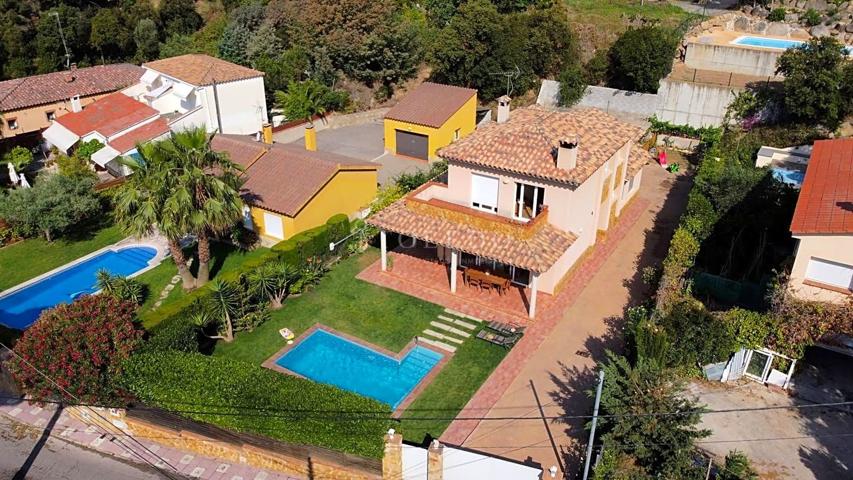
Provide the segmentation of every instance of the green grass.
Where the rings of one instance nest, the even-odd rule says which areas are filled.
[[[360,256],[347,259],[336,265],[317,287],[300,297],[287,299],[283,308],[273,313],[273,319],[251,332],[238,333],[234,343],[218,342],[214,354],[260,364],[284,346],[285,342],[278,333],[279,328],[288,327],[298,335],[317,322],[396,352],[400,351],[442,311],[441,307],[398,292],[373,285],[354,278],[361,270],[377,259],[379,253],[373,249]],[[407,440],[420,442],[428,435],[438,437],[507,353],[505,349],[484,342],[472,337],[463,344],[426,389],[404,413],[401,427]],[[413,420],[417,417],[442,417],[448,420]]]
[[[212,260],[210,266],[210,279],[215,279],[217,275],[239,268],[246,261],[261,255],[268,251],[268,248],[262,247],[249,251],[242,251],[231,245],[218,243],[212,243],[211,248]],[[177,275],[177,267],[169,257],[156,267],[135,277],[147,287],[147,296],[140,309],[140,313],[150,310],[159,298],[161,292],[170,281],[173,276]],[[184,292],[179,281],[161,304],[165,305],[182,297]],[[192,272],[197,274],[197,258],[194,258]]]
[[[60,238],[50,243],[40,238],[32,238],[5,247],[0,250],[0,291],[4,290],[31,279],[106,246],[117,242],[125,238],[117,226],[111,225],[95,230],[88,234],[81,234],[79,238]]]

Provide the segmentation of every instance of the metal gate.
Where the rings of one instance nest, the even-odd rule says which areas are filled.
[[[396,153],[398,154],[426,160],[429,159],[428,147],[429,143],[429,138],[425,135],[396,130]]]

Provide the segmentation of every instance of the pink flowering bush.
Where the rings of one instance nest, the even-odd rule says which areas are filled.
[[[136,304],[104,295],[82,297],[70,304],[63,304],[43,312],[37,321],[27,329],[13,349],[22,359],[13,356],[9,366],[12,373],[24,392],[37,401],[58,399],[76,403],[76,398],[85,403],[114,404],[120,401],[126,396],[115,387],[115,381],[122,372],[122,364],[142,341],[142,331],[134,323]]]

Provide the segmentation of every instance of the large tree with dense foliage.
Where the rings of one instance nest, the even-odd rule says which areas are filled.
[[[108,295],[83,296],[70,304],[62,304],[52,309],[44,311],[36,322],[26,330],[13,349],[17,355],[8,363],[11,373],[21,386],[23,391],[37,401],[62,400],[74,403],[81,402],[114,404],[124,397],[115,384],[122,373],[122,365],[142,340],[142,332],[134,323],[136,304],[125,302]]]
[[[846,70],[848,81],[853,75],[847,70],[853,67],[845,67],[852,62],[846,59],[842,45],[834,38],[828,36],[814,39],[799,47],[789,49],[782,54],[777,61],[777,73],[784,75],[784,103],[788,114],[798,121],[825,125],[834,129],[850,110],[851,99],[844,97],[845,92],[849,94],[853,88],[844,83]]]
[[[711,432],[697,428],[701,418],[701,407],[685,397],[683,391],[683,383],[678,376],[664,369],[655,360],[640,358],[633,366],[626,358],[608,352],[608,358],[600,367],[605,373],[604,385],[602,389],[600,413],[604,416],[599,422],[603,447],[619,460],[611,462],[603,462],[596,470],[596,478],[629,478],[618,475],[627,467],[632,473],[631,478],[691,478],[695,468],[691,456],[694,441],[708,436]],[[663,412],[667,415],[657,415]]]
[[[38,179],[32,188],[11,190],[4,195],[0,195],[0,217],[26,235],[42,235],[49,241],[81,222],[88,220],[101,211],[101,204],[93,189],[96,180],[89,177],[69,177],[62,175],[46,175]]]
[[[671,69],[677,45],[678,35],[670,29],[656,26],[647,26],[629,29],[622,34],[611,47],[608,54],[609,60],[609,69],[608,73],[610,85],[616,88],[635,91],[655,93],[659,85],[659,80],[668,74]]]
[[[195,9],[195,2],[192,0],[170,0],[161,2],[158,14],[165,33],[167,37],[176,34],[191,34],[200,28],[203,22],[201,17]]]

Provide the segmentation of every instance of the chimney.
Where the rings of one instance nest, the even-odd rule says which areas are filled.
[[[429,446],[427,453],[427,480],[443,480],[443,447],[437,439],[434,439]]]
[[[72,63],[68,72],[66,73],[65,78],[66,83],[70,83],[76,80],[76,73],[77,67],[76,63]]]
[[[402,478],[402,472],[403,468],[402,461],[402,435],[396,434],[394,429],[389,429],[387,435],[385,435],[385,444],[384,453],[382,461],[382,476],[383,480],[398,480]]]
[[[509,120],[510,114],[510,108],[511,98],[505,95],[498,99],[497,118],[497,123],[504,123]]]
[[[79,94],[74,96],[70,98],[71,107],[71,111],[74,112],[79,112],[82,110],[82,106]]]
[[[572,140],[559,140],[559,147],[557,153],[556,164],[557,168],[569,171],[575,168],[577,164],[577,160],[579,145],[579,139],[577,136]]]

